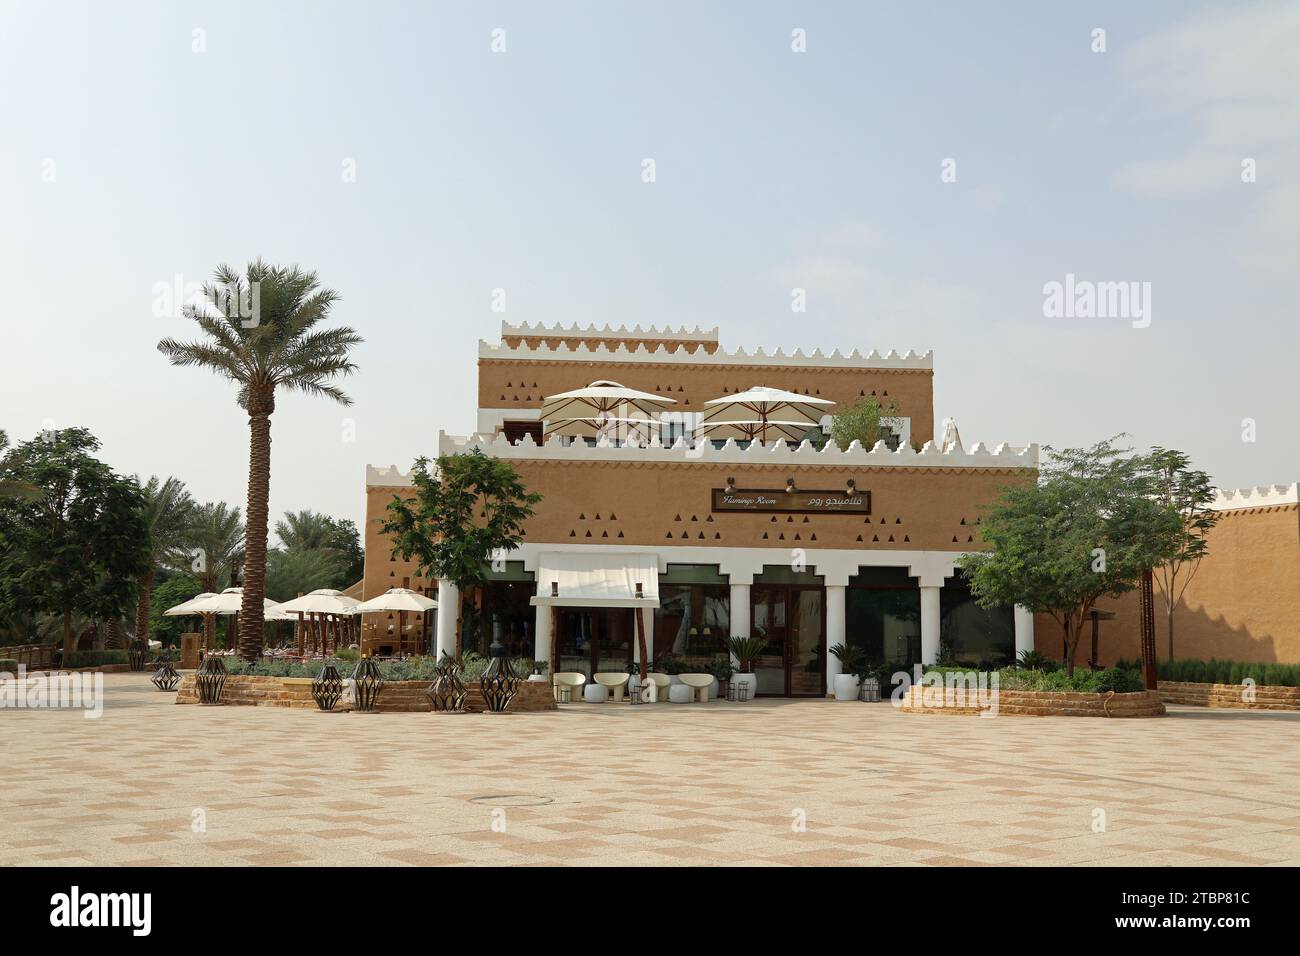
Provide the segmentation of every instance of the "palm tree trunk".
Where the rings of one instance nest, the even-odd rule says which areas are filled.
[[[247,661],[255,660],[261,655],[264,637],[264,602],[268,520],[270,461],[270,398],[252,395],[249,404],[250,453],[245,533],[245,558],[238,644],[239,655]]]
[[[151,598],[151,590],[155,571],[151,568],[143,577],[140,584],[140,591],[137,603],[135,622],[135,638],[149,641],[149,625]]]

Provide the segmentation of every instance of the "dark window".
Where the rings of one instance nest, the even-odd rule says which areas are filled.
[[[543,441],[543,430],[541,421],[503,421],[502,430],[507,440],[512,444],[523,439],[525,435],[531,435],[534,442],[540,445]]]
[[[940,660],[963,665],[995,667],[1011,663],[1015,654],[1014,615],[1012,607],[982,608],[973,599],[967,581],[959,570],[956,575],[946,580],[941,592],[941,637]]]
[[[849,645],[863,648],[869,662],[910,665],[920,659],[920,593],[918,585],[906,567],[861,567],[857,575],[850,578],[846,596],[846,640]]]

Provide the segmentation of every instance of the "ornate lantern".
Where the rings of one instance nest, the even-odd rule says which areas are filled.
[[[504,713],[517,692],[519,682],[511,667],[504,647],[494,641],[489,650],[491,659],[481,678],[480,685],[481,692],[488,713]]]
[[[220,704],[226,678],[226,671],[224,665],[219,657],[215,655],[206,655],[196,674],[195,682],[200,704]]]
[[[362,712],[375,712],[378,698],[384,683],[378,666],[370,657],[363,657],[358,662],[351,677],[354,683],[354,702],[356,710]]]
[[[343,681],[332,661],[326,661],[321,670],[311,682],[311,693],[320,710],[325,711],[331,711],[342,696],[344,687]]]
[[[435,712],[446,713],[466,713],[465,704],[467,696],[467,690],[460,676],[460,664],[444,651],[435,668],[435,679],[425,691],[425,695],[430,701]]]
[[[164,659],[160,662],[157,670],[151,679],[159,691],[173,691],[181,678],[169,660]]]
[[[129,670],[133,672],[142,672],[145,667],[145,659],[148,648],[146,640],[137,638],[130,643],[128,650],[128,662]]]

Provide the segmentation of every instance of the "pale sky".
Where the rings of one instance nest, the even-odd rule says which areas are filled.
[[[197,498],[244,505],[248,430],[231,387],[205,371],[171,368],[154,347],[163,336],[192,337],[191,322],[154,315],[155,285],[202,281],[220,262],[300,262],[342,295],[335,318],[362,333],[351,408],[285,395],[273,419],[272,513],[307,508],[361,520],[366,463],[403,466],[435,449],[438,428],[464,434],[474,427],[476,343],[509,322],[719,325],[725,346],[935,350],[935,417],[955,416],[965,442],[1084,444],[1127,430],[1136,444],[1183,448],[1225,488],[1300,479],[1296,403],[1300,238],[1300,3],[591,3],[48,2],[0,0],[0,268],[4,291],[0,426],[22,441],[44,427],[87,426],[104,442],[103,457],[122,472],[180,476]],[[1151,283],[1150,320],[1046,317],[1043,286],[1072,274],[1082,281]],[[791,289],[806,288],[807,313],[791,313]],[[506,313],[492,312],[492,289],[506,289]],[[655,182],[642,181],[643,159],[655,160]],[[794,30],[804,30],[806,53],[791,50]]]

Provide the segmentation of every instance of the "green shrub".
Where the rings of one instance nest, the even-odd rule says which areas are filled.
[[[1094,690],[1099,693],[1105,693],[1111,691],[1118,693],[1130,693],[1146,691],[1146,686],[1140,671],[1126,668],[1112,667],[1094,675]]]
[[[17,676],[18,664],[17,660],[0,658],[0,673],[9,673]]]
[[[128,664],[127,650],[88,650],[86,651],[74,651],[67,655],[61,666],[71,669],[78,668],[96,667],[114,664]]]
[[[1171,681],[1207,683],[1238,684],[1249,678],[1261,685],[1300,687],[1300,664],[1271,663],[1211,660],[1179,660],[1158,662],[1158,674],[1161,679]]]

